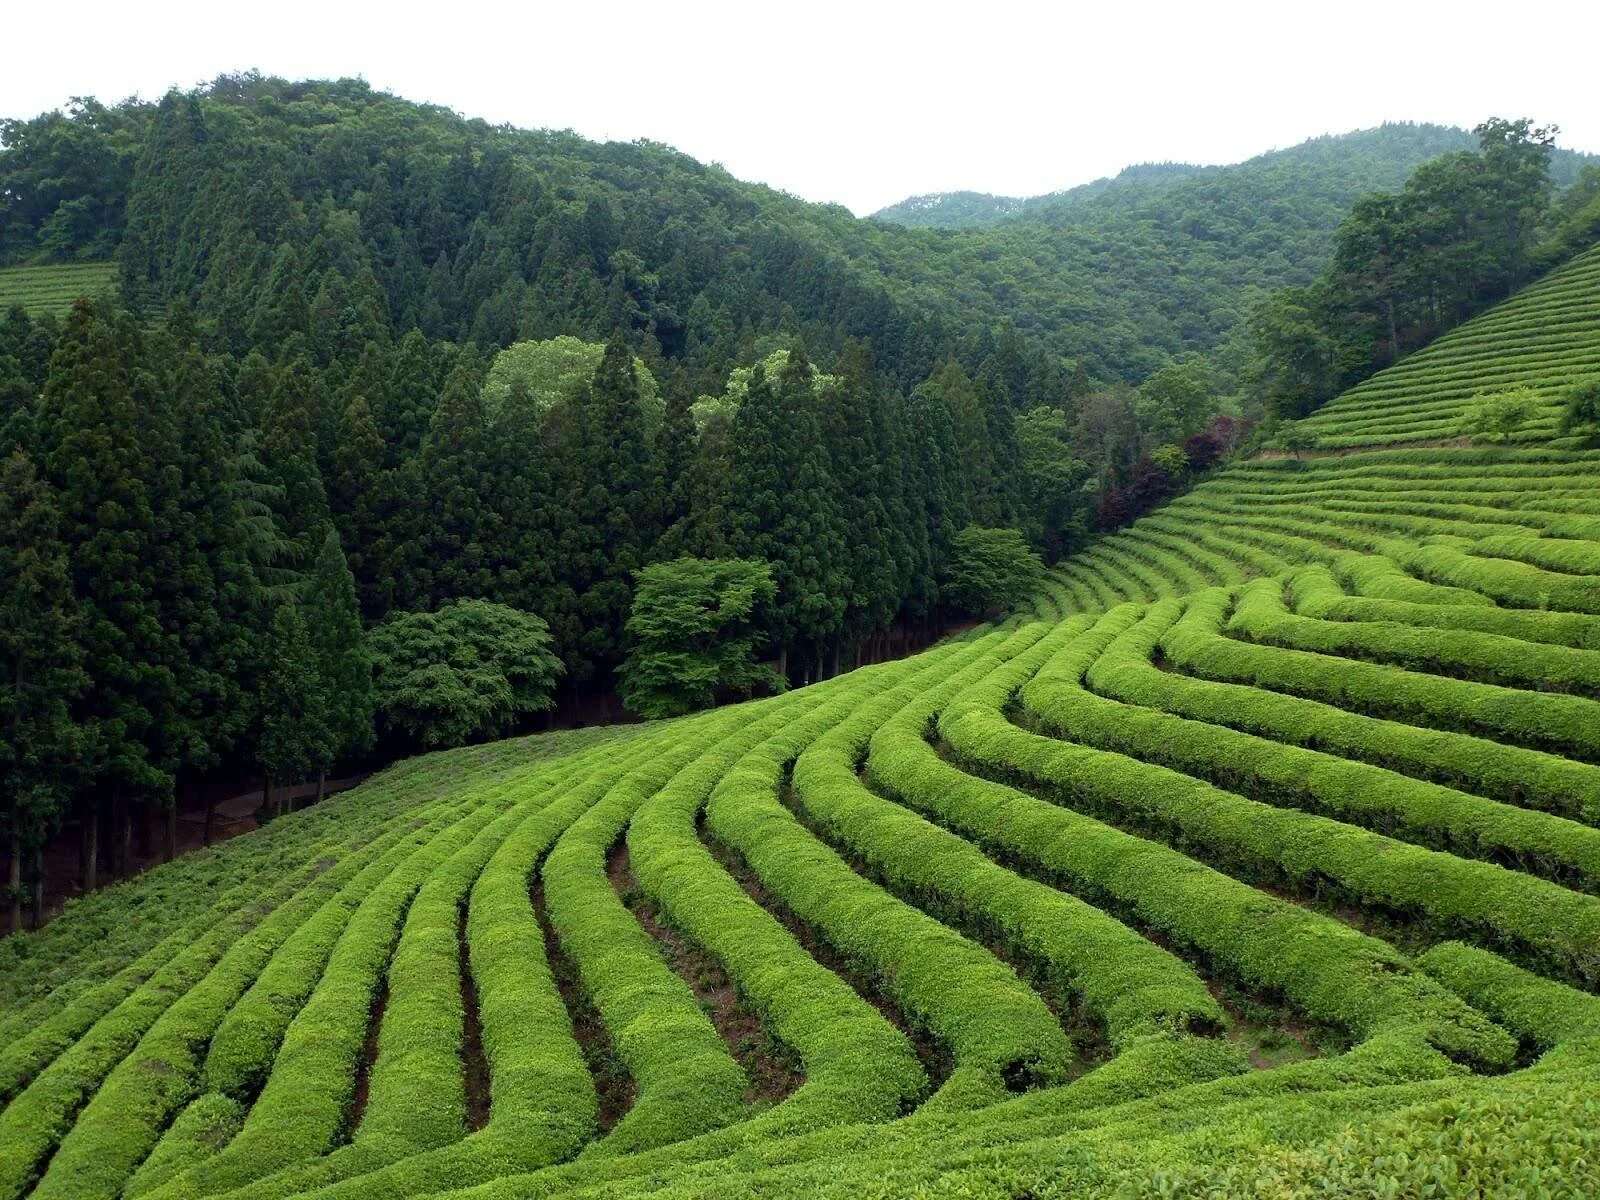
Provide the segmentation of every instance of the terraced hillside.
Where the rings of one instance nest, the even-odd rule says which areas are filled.
[[[667,723],[538,738],[412,760],[325,804],[82,901],[41,932],[0,943],[0,1197],[464,1197],[1588,1195],[1600,1190],[1600,451],[1550,442],[1544,421],[1509,447],[1428,446],[1486,386],[1524,380],[1549,391],[1600,363],[1600,258],[1593,254],[1316,416],[1325,444],[1392,446],[1314,459],[1268,458],[1233,469],[1063,566],[1031,611],[920,654],[781,697]]]
[[[78,297],[99,295],[113,290],[117,270],[113,263],[91,262],[0,269],[0,313],[19,305],[32,316],[64,313]]]

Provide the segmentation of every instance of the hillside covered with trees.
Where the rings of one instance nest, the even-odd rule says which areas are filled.
[[[10,725],[3,768],[13,865],[68,826],[80,839],[80,880],[124,872],[135,840],[222,781],[257,776],[270,796],[341,766],[516,730],[555,702],[620,690],[637,712],[665,716],[744,694],[820,681],[1027,595],[1044,567],[1181,492],[1251,443],[1253,424],[1284,416],[1278,342],[1211,353],[1269,286],[1344,266],[1375,200],[1338,222],[1341,200],[1387,179],[1475,214],[1517,180],[1516,219],[1452,225],[1430,245],[1458,250],[1453,301],[1407,337],[1409,349],[1578,249],[1592,206],[1593,174],[1561,193],[1549,174],[1550,139],[1524,121],[1487,124],[1478,145],[1407,170],[1455,134],[1409,125],[1315,143],[1226,172],[1142,171],[1070,204],[1105,218],[1033,237],[1022,220],[968,232],[900,228],[749,185],[665,148],[490,126],[346,81],[293,83],[250,74],[149,103],[77,101],[66,111],[0,126],[0,276],[27,303],[0,318],[0,409]],[[97,296],[61,310],[63,264],[92,264]]]

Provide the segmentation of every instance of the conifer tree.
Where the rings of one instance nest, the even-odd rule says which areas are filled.
[[[843,611],[844,529],[839,510],[836,485],[829,468],[811,367],[799,342],[794,342],[780,377],[770,381],[762,364],[754,370],[733,424],[730,519],[737,556],[771,562],[777,590],[772,636],[780,651],[780,673],[788,674],[789,652],[798,648],[807,656],[800,674],[809,679],[824,647],[839,633]]]
[[[85,888],[94,887],[100,800],[107,799],[120,828],[129,798],[165,795],[172,782],[152,752],[160,720],[177,701],[176,646],[163,624],[155,577],[157,522],[150,492],[154,463],[143,436],[157,404],[149,372],[143,369],[140,336],[127,314],[105,314],[92,304],[80,302],[67,324],[40,401],[38,427],[45,475],[57,492],[74,591],[80,603],[83,666],[95,685],[74,706],[74,717],[93,734],[94,755],[86,761],[83,800],[85,823]]]
[[[620,337],[612,338],[590,384],[578,387],[573,397],[572,418],[561,457],[565,499],[561,547],[562,561],[578,600],[577,613],[580,628],[576,642],[562,644],[574,678],[581,680],[591,671],[613,667],[621,658],[623,626],[631,600],[630,575],[643,564],[645,551],[654,540],[653,522],[660,508],[654,494],[639,383],[632,354]]]
[[[458,596],[482,595],[490,585],[488,550],[494,536],[495,514],[490,506],[492,459],[488,425],[480,389],[467,369],[458,366],[447,381],[421,450],[420,468],[427,499],[426,535],[427,550],[422,566],[427,578],[420,586],[435,602]]]
[[[282,812],[283,802],[277,789],[305,778],[327,761],[330,737],[326,721],[326,696],[323,680],[299,604],[286,599],[277,606],[266,640],[265,668],[260,685],[261,726],[256,747],[257,760],[267,781],[267,807]]]
[[[319,785],[328,767],[345,758],[364,752],[372,745],[374,708],[372,662],[362,625],[354,578],[349,569],[336,531],[330,524],[325,530],[321,547],[308,582],[305,599],[309,639],[323,696],[324,757],[318,763]]]
[[[0,804],[11,845],[9,896],[11,931],[22,928],[23,862],[37,853],[47,836],[59,827],[84,746],[80,730],[72,721],[72,705],[88,686],[77,642],[67,548],[61,537],[59,517],[51,487],[37,477],[32,460],[20,449],[13,449],[0,465],[0,680]]]
[[[845,558],[842,564],[849,602],[842,619],[844,638],[853,644],[889,625],[899,604],[889,534],[890,519],[887,504],[891,481],[876,415],[878,383],[868,347],[852,340],[845,348],[837,381],[822,398],[821,406],[828,457],[837,488],[844,531]]]
[[[316,434],[319,412],[326,402],[326,393],[310,361],[301,353],[279,368],[264,418],[261,457],[271,476],[283,488],[278,515],[284,533],[294,548],[293,568],[302,570],[308,568],[318,548],[322,526],[329,516],[323,480],[318,466]]]

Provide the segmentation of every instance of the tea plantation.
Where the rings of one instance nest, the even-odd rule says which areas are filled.
[[[1556,427],[1563,390],[1600,370],[1600,252],[1592,252],[1316,413],[1310,458],[1272,453],[1231,469],[1061,566],[1031,609],[922,653],[782,696],[668,722],[542,736],[408,760],[344,795],[80,901],[43,930],[0,942],[0,1197],[60,1198],[729,1197],[1593,1196],[1600,1190],[1600,453]],[[1527,385],[1539,406],[1504,442],[1473,445],[1460,429],[1481,395]]]
[[[86,262],[0,269],[0,313],[19,305],[31,316],[50,314],[60,315],[70,308],[74,300],[84,296],[94,297],[111,290],[115,283],[116,269],[113,263]]]

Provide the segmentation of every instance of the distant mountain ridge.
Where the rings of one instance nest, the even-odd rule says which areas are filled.
[[[1348,148],[1356,149],[1391,130],[1404,134],[1395,144],[1412,169],[1423,159],[1454,150],[1471,148],[1477,143],[1471,132],[1454,127],[1424,123],[1392,122],[1373,128],[1317,137],[1287,148],[1272,149],[1236,164],[1204,165],[1176,162],[1134,163],[1116,174],[1065,189],[1030,197],[1004,196],[969,190],[917,194],[870,214],[870,218],[913,228],[982,229],[1015,218],[1035,215],[1093,197],[1166,185],[1192,177],[1251,171],[1278,161],[1297,161]],[[1551,171],[1559,184],[1570,182],[1584,162],[1596,161],[1596,156],[1560,149],[1553,158]],[[1411,151],[1422,154],[1412,161]]]

